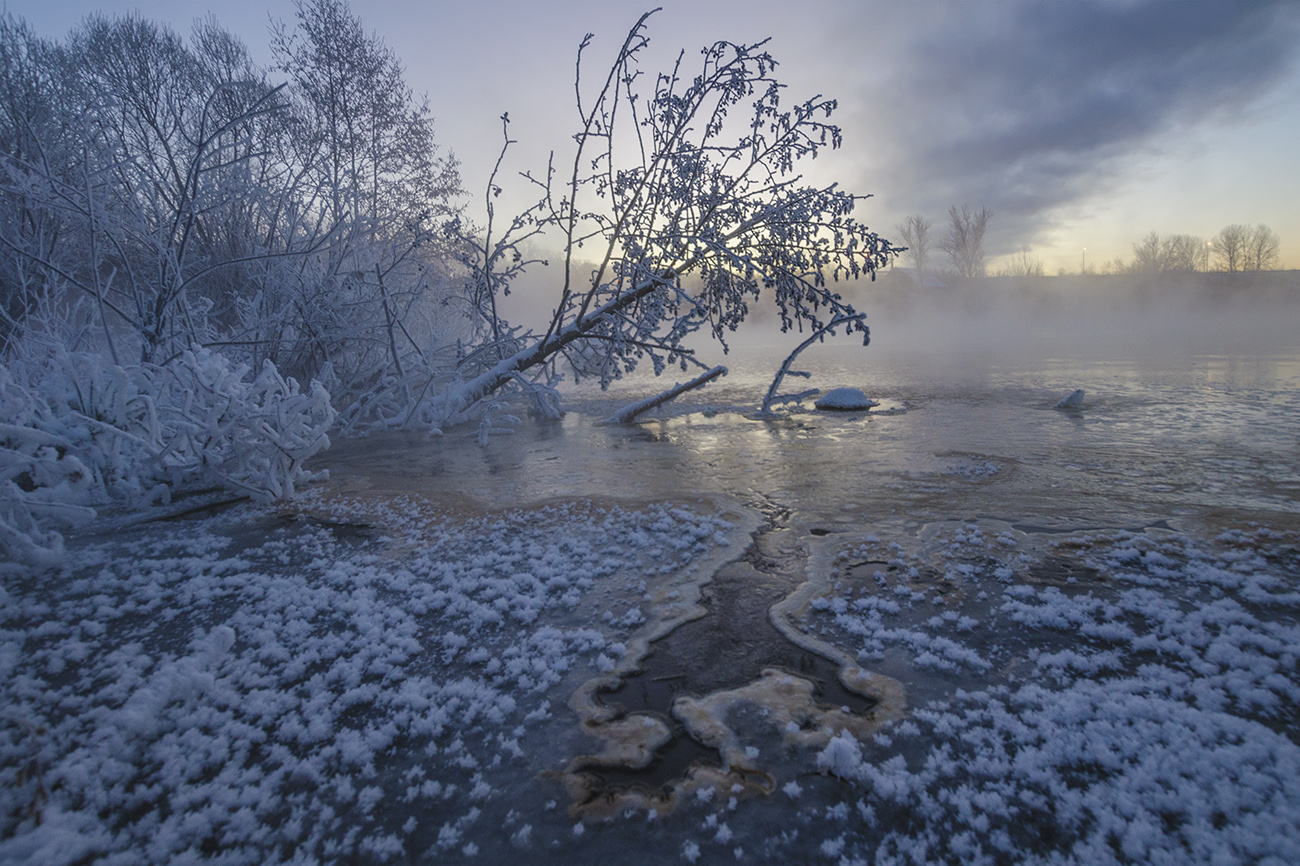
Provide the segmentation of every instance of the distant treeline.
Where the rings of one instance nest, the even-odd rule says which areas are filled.
[[[1234,224],[1225,227],[1211,240],[1184,234],[1161,236],[1154,231],[1133,246],[1134,257],[1130,262],[1117,258],[1097,268],[1089,268],[1085,260],[1082,264],[1082,273],[1119,274],[1148,274],[1205,272],[1216,270],[1228,273],[1267,271],[1276,268],[1279,261],[1280,238],[1265,224],[1253,226]],[[932,233],[932,223],[919,214],[910,215],[895,227],[906,247],[906,259],[919,274],[938,273],[967,279],[986,276],[984,237],[992,214],[987,207],[974,211],[968,206],[950,208],[948,232],[936,240]],[[1046,272],[1041,260],[1033,258],[1025,250],[1009,259],[994,275],[1008,277],[1041,276]],[[929,254],[936,248],[947,256],[947,267],[936,267]]]
[[[1210,241],[1194,235],[1167,235],[1163,237],[1152,231],[1141,242],[1133,244],[1134,257],[1129,263],[1117,258],[1097,269],[1098,274],[1145,274],[1207,272],[1213,270],[1229,273],[1269,271],[1277,267],[1279,260],[1280,238],[1269,226],[1262,224],[1252,226],[1234,224],[1225,227]]]

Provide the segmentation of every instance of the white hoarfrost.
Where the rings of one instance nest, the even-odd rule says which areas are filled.
[[[914,864],[1300,863],[1300,675],[1300,544],[1256,526],[1201,542],[1170,530],[1032,536],[997,521],[930,525],[918,539],[830,541],[828,590],[810,606],[802,626],[909,684],[910,714],[864,741],[840,733],[819,751],[773,753],[761,712],[750,714],[745,754],[774,773],[773,797],[708,789],[673,813],[575,825],[540,772],[562,767],[584,743],[564,705],[576,684],[618,664],[649,614],[649,585],[698,562],[730,528],[714,513],[663,505],[621,511],[583,502],[469,519],[434,518],[416,503],[330,503],[308,494],[314,520],[276,521],[271,511],[252,506],[193,526],[173,525],[142,540],[76,544],[76,567],[13,576],[0,592],[0,860],[6,864],[369,862],[520,858],[521,862],[572,863],[619,844],[636,862],[743,861]]]
[[[601,626],[600,605],[618,596],[618,612],[667,566],[686,567],[728,527],[719,517],[666,506],[627,511],[579,504],[446,523],[400,503],[377,508],[337,507],[340,521],[374,520],[389,537],[365,540],[347,523],[284,521],[255,507],[195,525],[155,529],[149,540],[77,547],[75,567],[5,583],[0,600],[0,862],[13,865],[217,862],[229,864],[402,861],[418,853],[474,857],[486,843],[483,810],[511,795],[528,743],[569,695],[554,688],[569,672],[582,679],[594,674],[600,654],[621,658],[628,625]],[[526,826],[505,834],[527,848],[531,830]],[[532,753],[555,758],[549,740]]]
[[[293,379],[284,379],[268,361],[255,377],[214,352],[187,352],[166,365],[113,366],[96,356],[64,353],[0,368],[0,554],[6,562],[50,566],[60,561],[63,540],[59,530],[94,518],[94,508],[110,504],[133,508],[168,500],[174,492],[189,488],[220,487],[264,501],[293,495],[296,485],[310,478],[302,462],[329,445],[327,433],[335,418],[326,391],[315,381],[304,393]]]
[[[870,744],[839,735],[815,757],[820,771],[853,782],[873,820],[829,841],[846,863],[1300,863],[1300,748],[1294,738],[1300,707],[1300,610],[1294,546],[1272,542],[1267,530],[1227,533],[1211,545],[1198,545],[1181,536],[1122,532],[1076,537],[1060,543],[1061,554],[1090,551],[1074,572],[1050,571],[1006,534],[991,540],[969,525],[934,543],[940,558],[914,559],[874,542],[841,556],[840,563],[881,562],[852,599],[839,592],[818,607],[867,659],[902,655],[911,664],[957,674],[947,700],[934,701]],[[947,601],[936,609],[934,585],[946,586]]]

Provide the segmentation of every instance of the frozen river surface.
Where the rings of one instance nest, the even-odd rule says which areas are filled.
[[[1115,351],[1060,340],[936,354],[894,345],[815,348],[799,360],[814,376],[785,388],[857,386],[883,404],[871,412],[752,417],[773,365],[733,374],[630,427],[592,424],[655,386],[632,381],[609,393],[578,388],[561,423],[530,422],[481,448],[460,431],[437,440],[404,432],[336,444],[325,458],[333,477],[284,510],[237,506],[219,514],[80,538],[68,571],[9,582],[0,590],[3,760],[0,860],[6,863],[282,862],[1300,863],[1300,346],[1284,338],[1184,341],[1181,352],[1145,353],[1140,338]],[[1077,412],[1052,408],[1076,387],[1088,393]]]

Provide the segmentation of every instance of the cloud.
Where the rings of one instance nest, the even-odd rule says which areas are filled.
[[[949,3],[912,5],[917,15],[891,18],[869,49],[888,72],[858,84],[881,93],[856,92],[859,113],[848,123],[875,127],[869,136],[877,155],[865,179],[898,216],[918,211],[939,222],[950,204],[988,205],[996,214],[990,229],[990,250],[995,253],[1019,247],[1046,228],[1054,210],[1113,187],[1123,168],[1137,158],[1153,154],[1168,135],[1208,123],[1231,122],[1291,72],[1300,46],[1300,7],[1291,2],[1147,2],[1075,3]]]

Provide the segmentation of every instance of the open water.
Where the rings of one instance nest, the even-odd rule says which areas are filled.
[[[935,520],[983,517],[1056,529],[1267,517],[1294,520],[1300,505],[1300,330],[1273,323],[1256,331],[1241,329],[1215,337],[1193,325],[1174,335],[1144,334],[1136,324],[1128,340],[1072,333],[1067,339],[971,340],[954,348],[940,335],[886,333],[866,348],[843,340],[808,350],[794,366],[812,373],[810,380],[787,378],[781,392],[856,386],[883,405],[865,413],[812,412],[812,402],[772,420],[755,414],[781,356],[769,348],[766,361],[754,361],[755,352],[736,349],[729,376],[648,413],[632,425],[601,427],[594,423],[617,408],[671,384],[672,377],[616,383],[605,393],[586,384],[570,394],[562,422],[527,422],[481,448],[461,430],[439,440],[408,432],[335,444],[323,460],[340,482],[468,499],[486,508],[500,508],[560,497],[671,498],[694,492],[723,494],[788,509],[794,525],[829,529],[893,524],[915,528]],[[1079,411],[1057,411],[1054,404],[1077,387],[1087,392]]]

